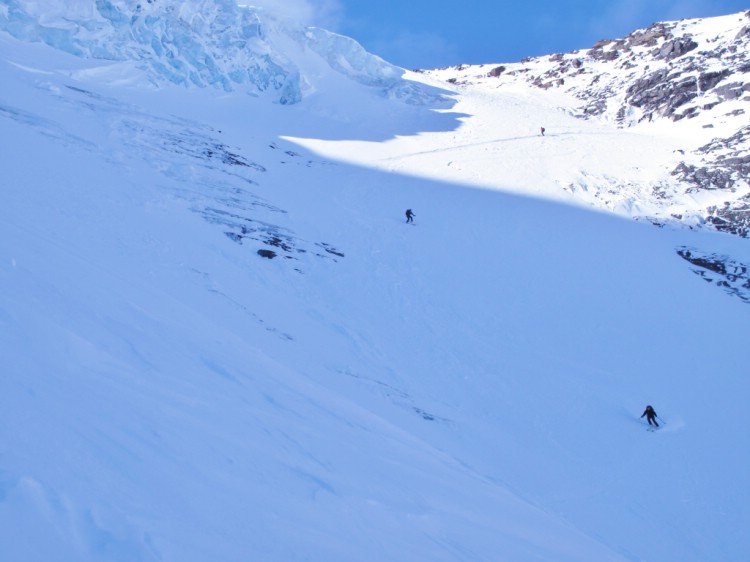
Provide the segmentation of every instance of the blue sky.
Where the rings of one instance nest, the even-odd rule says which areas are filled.
[[[285,10],[308,23],[353,37],[370,51],[397,65],[407,68],[435,68],[465,63],[469,64],[515,62],[525,57],[564,52],[589,47],[600,39],[620,37],[635,29],[647,26],[656,21],[724,15],[750,9],[750,0],[421,0],[255,0],[246,0],[246,4],[267,5],[270,9]]]

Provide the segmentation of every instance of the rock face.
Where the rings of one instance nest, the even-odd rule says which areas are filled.
[[[590,49],[529,59],[492,68],[489,72],[482,66],[456,67],[449,81],[462,87],[485,86],[493,88],[522,84],[548,91],[559,90],[572,96],[578,103],[565,109],[583,119],[597,119],[621,128],[644,127],[660,124],[661,130],[670,127],[663,122],[680,123],[681,131],[691,129],[694,142],[680,150],[681,159],[653,192],[665,206],[679,207],[685,201],[685,212],[672,212],[673,219],[683,221],[690,215],[689,226],[703,226],[745,237],[750,236],[750,75],[750,15],[749,11],[716,18],[657,23],[618,39],[600,41]],[[695,201],[708,201],[702,209],[695,211]],[[609,184],[601,190],[614,189]]]
[[[750,55],[750,11],[732,18],[746,23],[738,32],[721,34],[710,37],[702,26],[703,20],[688,20],[684,22],[658,23],[644,30],[635,31],[623,39],[601,42],[585,53],[590,62],[607,60],[609,68],[581,69],[586,66],[576,52],[576,67],[567,63],[571,55],[562,56],[557,68],[547,71],[551,75],[556,75],[564,79],[574,70],[578,74],[588,75],[588,79],[579,80],[570,87],[571,92],[586,103],[587,115],[614,115],[625,127],[639,121],[663,117],[675,120],[694,117],[699,111],[712,109],[723,102],[735,99],[750,100]],[[624,95],[613,95],[620,87],[624,87]],[[702,34],[700,44],[696,39],[698,34]]]
[[[750,304],[750,267],[727,256],[702,252],[693,248],[682,247],[678,249],[677,253],[691,264],[693,271],[703,279],[722,288],[726,292]]]

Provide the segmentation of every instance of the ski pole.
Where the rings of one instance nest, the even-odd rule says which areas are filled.
[[[663,425],[667,425],[665,421],[661,418],[658,416],[656,416],[657,419],[662,422]]]

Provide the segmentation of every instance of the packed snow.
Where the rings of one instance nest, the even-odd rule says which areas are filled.
[[[321,54],[305,53],[316,70],[316,87],[291,106],[222,89],[143,84],[141,67],[120,83],[110,61],[87,58],[0,32],[0,112],[3,170],[0,216],[0,401],[0,560],[18,561],[402,561],[743,561],[750,551],[747,477],[750,467],[747,358],[748,303],[697,276],[677,251],[688,247],[750,263],[749,240],[702,230],[658,227],[612,214],[580,197],[589,174],[632,177],[634,193],[679,142],[679,134],[626,130],[573,118],[546,93],[458,91],[428,76],[408,74],[407,96],[344,75]],[[654,433],[640,416],[647,403],[654,406],[663,425]],[[414,209],[415,224],[405,224],[404,209]]]

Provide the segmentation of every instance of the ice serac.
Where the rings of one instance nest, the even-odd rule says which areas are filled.
[[[402,79],[403,70],[369,53],[355,41],[321,29],[305,27],[290,21],[280,20],[263,10],[250,6],[238,6],[234,0],[63,0],[8,0],[0,10],[0,28],[22,40],[42,42],[80,57],[108,61],[133,63],[152,84],[172,83],[189,87],[212,87],[230,91],[244,91],[253,96],[268,96],[282,104],[292,104],[300,101],[306,90],[314,85],[314,77],[305,75],[305,71],[289,54],[290,48],[315,52],[330,69],[364,85],[378,88],[384,93],[416,104],[426,100],[413,85]]]

